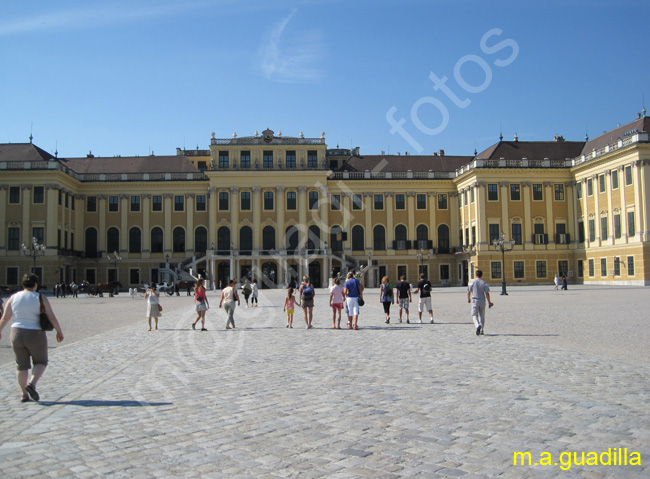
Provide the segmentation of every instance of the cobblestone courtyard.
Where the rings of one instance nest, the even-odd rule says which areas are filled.
[[[364,477],[648,477],[650,434],[648,288],[579,287],[561,293],[547,287],[516,287],[505,298],[493,291],[494,308],[488,311],[485,337],[475,336],[464,291],[459,288],[437,289],[432,292],[436,324],[397,324],[397,309],[393,307],[391,325],[385,325],[376,289],[367,293],[358,331],[330,330],[331,316],[325,290],[317,290],[314,329],[306,330],[299,310],[292,331],[285,328],[282,291],[261,291],[259,308],[236,310],[237,331],[225,331],[225,313],[217,309],[218,298],[212,293],[206,332],[191,331],[192,303],[186,296],[161,298],[164,309],[159,331],[146,332],[144,300],[121,295],[115,298],[51,299],[67,338],[58,346],[50,332],[50,365],[38,387],[42,402],[20,404],[6,327],[0,345],[0,467],[3,477],[89,477],[140,478],[165,477],[324,477],[341,478]],[[562,467],[558,459],[563,452],[601,452],[621,447],[641,454],[641,466],[590,465]],[[530,451],[534,463],[544,451],[551,454],[558,466],[513,466],[514,451]]]

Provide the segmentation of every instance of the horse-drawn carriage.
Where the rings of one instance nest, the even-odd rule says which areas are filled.
[[[108,292],[110,297],[114,297],[114,292],[122,287],[121,283],[116,281],[112,282],[100,283],[91,285],[86,281],[82,281],[79,287],[78,293],[84,293],[89,296],[96,296],[103,297],[103,293]]]

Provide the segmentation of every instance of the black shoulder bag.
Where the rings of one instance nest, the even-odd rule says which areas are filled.
[[[50,320],[45,311],[43,304],[42,298],[39,292],[40,312],[39,316],[41,329],[45,331],[52,331],[54,328]]]

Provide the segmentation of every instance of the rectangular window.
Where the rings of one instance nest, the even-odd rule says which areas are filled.
[[[593,194],[593,179],[591,178],[590,177],[587,181],[587,194],[588,196],[592,196]]]
[[[384,210],[384,196],[381,194],[375,194],[374,197],[374,209],[377,210]]]
[[[583,221],[579,221],[578,224],[578,242],[580,243],[584,243],[585,241],[585,234],[584,223]]]
[[[63,193],[60,189],[58,192],[58,205],[61,206],[62,204]]]
[[[289,210],[296,210],[297,208],[297,201],[296,192],[292,191],[288,191],[286,197],[286,209]]]
[[[362,208],[362,196],[357,194],[352,195],[353,205],[353,210],[361,210]]]
[[[614,190],[619,188],[618,172],[617,170],[613,170],[611,171],[612,189],[614,189]]]
[[[9,285],[17,285],[18,283],[18,268],[16,267],[7,267],[7,278],[6,284]]]
[[[397,268],[397,278],[400,279],[403,277],[407,278],[407,269],[406,265],[398,265]]]
[[[11,186],[9,189],[9,203],[12,204],[19,204],[20,202],[20,187],[16,186]]]
[[[405,208],[405,195],[403,194],[396,194],[395,197],[395,209],[398,210],[404,210]]]
[[[206,195],[197,195],[196,198],[196,211],[198,212],[203,211],[207,211],[207,208]]]
[[[68,208],[69,204],[69,197],[70,197],[69,193],[66,192],[65,195],[65,208]]]
[[[582,278],[584,275],[584,265],[583,260],[578,260],[577,263],[577,275]]]
[[[564,185],[562,184],[555,184],[554,187],[555,197],[555,201],[564,201],[565,197],[564,192]]]
[[[595,263],[594,259],[589,259],[588,262],[588,268],[590,278],[595,276]]]
[[[242,192],[240,196],[240,210],[245,211],[250,211],[251,209],[251,193],[249,192]]]
[[[621,219],[620,214],[615,214],[614,217],[614,235],[616,239],[617,239],[621,238],[622,234],[621,229]]]
[[[594,242],[596,237],[595,230],[595,220],[591,219],[590,219],[588,224],[589,232],[589,240],[590,242]]]
[[[108,211],[111,212],[118,212],[119,208],[119,200],[118,196],[109,196],[108,200]]]
[[[539,278],[546,278],[547,274],[546,261],[536,261],[536,277]]]
[[[161,212],[163,209],[163,199],[161,195],[156,195],[152,196],[152,211],[155,212]]]
[[[633,211],[627,213],[628,236],[628,237],[632,239],[635,235],[635,215]]]
[[[71,195],[71,208],[74,212],[75,208],[75,196]]]
[[[445,210],[449,207],[448,206],[447,194],[438,194],[438,209],[441,210]]]
[[[476,226],[472,226],[471,230],[472,232],[472,245],[476,245],[477,241],[476,234]]]
[[[631,166],[626,166],[625,169],[625,182],[626,186],[628,186],[632,185],[633,181],[632,174],[632,170]]]
[[[567,275],[568,273],[568,261],[564,260],[559,260],[558,263],[558,271],[560,275],[563,274]]]
[[[489,244],[491,244],[496,240],[498,241],[500,238],[500,225],[498,224],[489,224]]]
[[[470,202],[473,203],[475,202],[475,188],[471,188],[470,191]]]
[[[8,227],[8,238],[7,249],[9,250],[16,251],[20,249],[20,229],[17,227]]]
[[[95,196],[88,196],[87,199],[86,204],[87,212],[96,212],[97,210],[97,197]]]
[[[266,151],[263,151],[263,168],[273,168],[273,151],[268,150],[264,150]]]
[[[520,192],[520,185],[518,184],[511,184],[510,187],[510,196],[511,201],[520,201],[521,197]]]
[[[605,241],[608,237],[608,218],[606,217],[601,217],[601,240]]]
[[[490,263],[491,265],[491,278],[494,279],[500,279],[501,277],[501,262],[499,261],[494,261]]]
[[[440,279],[443,280],[449,280],[450,271],[449,266],[448,264],[441,264],[439,270],[440,268]]]
[[[524,270],[524,261],[514,261],[514,278],[517,279],[521,279],[525,277]]]
[[[218,160],[218,167],[221,168],[229,168],[229,152],[227,151],[219,151]]]
[[[606,277],[607,275],[607,263],[606,258],[601,258],[600,262],[601,266],[601,277]]]
[[[627,259],[628,276],[634,276],[635,274],[634,261],[634,256],[628,256]]]
[[[308,209],[313,210],[317,210],[318,208],[319,199],[319,195],[317,191],[309,191],[308,198],[308,202],[309,204]]]
[[[36,204],[40,204],[44,203],[44,187],[42,186],[34,186],[33,191],[33,203]]]
[[[340,211],[341,197],[339,194],[332,194],[330,197],[330,202],[331,210],[334,211]]]
[[[604,193],[606,188],[605,187],[605,175],[599,175],[599,193]]]
[[[313,150],[308,150],[307,157],[308,161],[308,165],[306,165],[310,168],[315,168],[318,166],[317,157],[317,151]]]
[[[245,150],[240,152],[240,167],[243,168],[250,168],[251,166],[251,155],[249,150]]]
[[[543,184],[533,184],[532,186],[533,196],[533,200],[536,201],[542,201],[543,199]]]
[[[286,167],[289,168],[295,168],[296,166],[296,152],[291,150],[286,152]]]
[[[427,208],[426,195],[424,194],[417,194],[416,197],[416,209],[420,210],[424,210]]]
[[[619,276],[621,275],[620,262],[620,258],[618,257],[614,257],[614,276]]]
[[[43,244],[44,242],[44,227],[33,227],[32,230],[32,237],[37,239],[37,243],[39,244]]]
[[[130,199],[130,204],[131,212],[140,212],[140,205],[141,207],[140,200],[140,196],[131,196]]]
[[[463,194],[463,199],[465,207],[466,206],[468,205],[468,199],[467,190],[465,190]]]
[[[488,197],[488,201],[498,201],[498,184],[489,184],[487,185]]]
[[[174,211],[176,212],[180,212],[184,211],[184,200],[185,200],[184,196],[180,195],[175,195],[174,198]]]
[[[269,191],[265,191],[263,196],[264,202],[263,201],[264,206],[264,210],[273,210],[274,208],[274,196],[273,192]]]
[[[225,192],[221,191],[223,192],[219,192],[219,210],[224,211],[230,210],[229,209],[229,192]]]
[[[577,182],[576,187],[577,200],[578,199],[582,199],[582,182]]]
[[[513,223],[511,227],[511,239],[514,240],[516,245],[521,245],[523,240],[522,239],[522,225],[519,223]]]

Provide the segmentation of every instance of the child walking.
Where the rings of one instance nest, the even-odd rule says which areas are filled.
[[[289,287],[287,296],[285,298],[284,306],[282,311],[286,311],[287,315],[287,328],[292,328],[293,318],[295,308],[296,300],[294,296],[294,287]]]
[[[333,323],[331,327],[333,329],[341,329],[340,325],[341,319],[341,312],[344,306],[345,301],[344,288],[340,284],[339,280],[335,279],[334,283],[330,289],[330,305],[332,309],[332,319]],[[337,312],[338,314],[338,326],[337,323]]]

